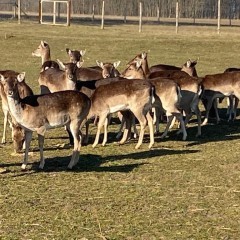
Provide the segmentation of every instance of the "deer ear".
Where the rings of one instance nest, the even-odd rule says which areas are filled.
[[[44,48],[49,44],[45,41],[41,41],[42,48],[43,46]]]
[[[25,72],[21,72],[23,73],[18,74],[17,78],[18,82],[23,82],[25,79]]]
[[[68,54],[72,53],[70,52],[72,51],[68,48],[66,48],[67,55]]]
[[[86,50],[80,50],[81,57],[82,56],[84,56],[86,52]]]
[[[121,61],[116,61],[118,62],[114,62],[113,65],[116,69],[119,65],[120,65]]]
[[[58,62],[61,69],[65,70],[65,66],[63,62],[61,62],[58,58],[57,61]]]
[[[5,77],[1,74],[0,75],[0,82],[4,82],[5,81]]]
[[[189,59],[186,63],[186,65],[188,68],[191,67],[192,61]]]
[[[96,61],[97,65],[101,68],[102,68],[103,70],[104,66],[103,62],[101,62],[97,60]]]
[[[76,65],[77,65],[78,68],[81,68],[84,62],[84,60],[80,61],[78,61]]]
[[[140,60],[136,60],[136,66],[138,70],[141,66],[142,64],[142,61]]]
[[[143,59],[146,59],[147,57],[147,53],[145,52],[144,51],[141,55],[142,60]]]

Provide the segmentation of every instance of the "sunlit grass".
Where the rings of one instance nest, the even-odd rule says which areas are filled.
[[[151,239],[238,239],[240,234],[239,223],[240,207],[239,148],[240,124],[238,119],[232,124],[224,120],[217,126],[213,120],[208,126],[203,127],[203,136],[197,140],[195,117],[188,129],[188,139],[184,143],[173,128],[168,138],[161,140],[157,135],[155,144],[152,150],[148,150],[148,136],[139,150],[133,149],[137,141],[133,140],[119,147],[114,137],[119,125],[109,126],[110,135],[107,147],[97,146],[94,150],[90,145],[82,147],[79,163],[73,171],[66,171],[72,149],[58,147],[59,144],[68,143],[67,135],[63,128],[52,130],[46,133],[45,149],[46,163],[44,171],[38,171],[38,159],[37,142],[35,133],[31,146],[30,162],[27,171],[23,172],[19,168],[23,156],[11,156],[12,150],[9,133],[7,145],[0,145],[1,157],[0,166],[6,168],[8,172],[0,175],[1,180],[0,195],[0,239],[7,239],[98,239]],[[124,69],[127,62],[142,51],[147,51],[150,65],[161,63],[181,66],[186,60],[199,58],[197,69],[199,76],[220,72],[231,66],[239,66],[240,31],[238,27],[223,27],[220,35],[216,35],[216,27],[199,27],[181,26],[176,36],[174,26],[154,25],[143,25],[143,32],[139,34],[137,25],[107,25],[103,31],[98,25],[73,24],[69,27],[49,26],[26,22],[20,25],[14,22],[1,22],[0,27],[0,47],[1,51],[0,70],[9,69],[26,72],[26,80],[33,89],[35,93],[39,93],[38,78],[41,60],[30,55],[43,39],[50,44],[52,59],[69,60],[64,48],[79,49],[86,49],[84,66],[95,65],[95,60],[106,61],[121,60],[120,71]],[[221,118],[225,118],[225,101],[221,106]],[[94,137],[96,128],[91,124],[91,142]],[[3,116],[0,112],[0,124],[3,129]],[[161,123],[161,131],[165,125]]]

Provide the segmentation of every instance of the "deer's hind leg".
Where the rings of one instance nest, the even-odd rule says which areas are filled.
[[[78,163],[80,150],[81,148],[81,136],[80,127],[81,123],[77,120],[75,120],[71,122],[69,126],[70,129],[74,140],[74,147],[72,155],[71,160],[68,166],[68,169],[72,169],[74,165],[75,166]]]

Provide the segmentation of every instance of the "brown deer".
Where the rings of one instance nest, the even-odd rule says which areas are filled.
[[[181,104],[185,103],[187,97],[181,96],[180,91],[177,84],[173,79],[165,78],[156,78],[154,79],[148,79],[155,87],[156,94],[159,99],[153,106],[155,109],[157,115],[155,120],[156,124],[156,132],[160,131],[159,130],[159,113],[166,112],[168,119],[168,123],[163,135],[160,137],[165,137],[169,129],[171,123],[174,116],[180,121],[181,127],[181,132],[183,132],[183,140],[185,140],[187,136],[185,125],[183,121],[182,115],[180,112],[180,108]],[[146,75],[141,65],[142,64],[141,60],[137,60],[133,62],[123,71],[122,76],[131,79],[135,78],[142,79],[146,79]],[[195,96],[195,94],[191,94],[191,96]],[[191,113],[191,109],[187,108]],[[187,91],[184,91],[186,96]],[[191,91],[188,89],[189,93]],[[202,123],[200,121],[199,125]],[[192,100],[196,98],[190,99]],[[200,132],[197,133],[200,134]]]
[[[23,170],[26,169],[28,158],[28,153],[33,131],[36,131],[38,135],[38,140],[40,152],[40,163],[39,168],[43,169],[45,162],[43,154],[44,135],[46,130],[67,125],[69,129],[70,129],[74,139],[74,147],[72,157],[68,167],[70,169],[77,164],[79,157],[79,153],[81,145],[81,134],[80,129],[81,125],[87,116],[91,105],[90,99],[85,95],[77,91],[64,91],[43,95],[34,95],[21,99],[19,95],[18,84],[23,81],[26,73],[22,73],[16,76],[5,77],[0,74],[0,80],[3,85],[4,91],[7,97],[9,108],[11,113],[16,120],[25,130],[25,142],[26,146],[23,163],[21,167]]]
[[[111,63],[104,63],[97,60],[96,62],[98,66],[98,69],[94,68],[86,67],[82,67],[77,70],[77,79],[80,81],[96,80],[104,78],[112,77],[116,77],[120,75],[120,74],[116,68],[117,68],[120,63],[120,61],[114,62],[113,64]],[[99,70],[100,68],[101,70],[101,71]]]
[[[69,58],[70,62],[75,63],[83,61],[83,58],[81,58],[85,55],[86,51],[87,50],[72,50],[68,48],[66,48],[66,51],[70,59]]]
[[[209,116],[209,112],[212,106],[212,105],[216,103],[216,98],[219,98],[233,96],[239,99],[240,97],[240,72],[234,71],[232,72],[227,72],[216,74],[210,75],[206,75],[206,76],[202,78],[202,82],[201,83],[203,87],[204,90],[202,98],[207,100],[206,111],[205,119],[204,120],[202,124],[202,125],[206,125],[208,121]],[[217,109],[216,105],[215,108],[217,118],[217,122],[221,121],[220,120]]]
[[[108,123],[107,118],[109,114],[120,111],[123,112],[129,110],[133,113],[138,120],[141,126],[138,142],[135,148],[138,149],[142,143],[146,126],[148,122],[150,133],[150,141],[149,148],[151,148],[154,143],[153,128],[152,122],[152,118],[149,112],[151,108],[153,99],[153,87],[149,82],[141,80],[117,80],[108,84],[99,86],[92,95],[91,99],[92,105],[89,114],[88,118],[99,116],[99,120],[97,128],[97,132],[93,146],[94,148],[98,143],[101,129],[104,124],[104,137],[102,145],[104,146],[107,141],[107,127]],[[123,139],[127,137],[128,133],[128,129],[126,129]]]
[[[9,108],[7,100],[7,97],[4,91],[2,83],[0,81],[0,94],[2,101],[2,108],[4,115],[4,127],[3,132],[2,143],[5,144],[6,142],[6,132],[7,122],[9,121],[12,131],[12,137],[14,149],[15,152],[20,152],[22,149],[24,141],[25,136],[24,135],[24,131],[12,116],[12,118],[10,122],[9,115],[10,115]],[[21,98],[23,98],[27,96],[33,95],[33,91],[31,89],[25,82],[25,80],[23,80],[18,86],[19,93]],[[15,77],[20,73],[10,70],[6,70],[4,71],[0,71],[0,74],[4,76],[5,77],[11,77],[11,76]]]
[[[49,68],[54,68],[59,69],[59,66],[57,62],[51,60],[50,48],[49,44],[45,41],[41,41],[40,44],[35,51],[32,52],[32,56],[41,57],[42,63],[41,71],[43,71]]]
[[[57,91],[70,90],[75,90],[76,88],[77,76],[76,77],[77,72],[77,68],[78,70],[80,68],[82,63],[78,62],[77,64],[73,63],[63,63],[59,60],[58,59],[59,64],[63,70],[58,69],[54,68],[50,68],[42,72],[40,72],[40,75],[38,80],[41,91],[41,94],[45,94],[50,92],[52,93]]]

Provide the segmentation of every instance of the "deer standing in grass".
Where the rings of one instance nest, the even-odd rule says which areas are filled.
[[[146,126],[149,125],[150,137],[150,141],[149,148],[151,148],[154,143],[153,127],[152,122],[152,118],[149,112],[151,108],[153,100],[153,86],[149,82],[141,80],[117,80],[108,84],[102,85],[97,88],[96,89],[91,98],[92,105],[89,114],[88,118],[95,117],[99,117],[99,121],[97,127],[97,131],[95,139],[93,146],[94,148],[98,143],[101,129],[104,124],[104,137],[102,145],[104,146],[107,141],[107,137],[108,115],[120,111],[122,112],[130,110],[135,116],[138,120],[140,124],[140,132],[138,142],[135,148],[137,149],[141,146],[143,139]],[[128,128],[124,133],[123,141],[122,144],[126,140],[128,133]]]
[[[34,95],[21,99],[19,93],[18,86],[24,79],[25,73],[18,74],[20,75],[5,77],[0,74],[0,80],[3,86],[4,91],[6,95],[10,111],[13,116],[16,120],[25,130],[25,145],[26,145],[23,163],[21,167],[23,170],[27,167],[29,149],[33,131],[36,131],[38,135],[38,140],[40,152],[40,163],[39,168],[43,169],[45,162],[43,154],[44,134],[49,129],[67,125],[73,135],[74,141],[74,147],[72,157],[68,167],[70,169],[77,164],[81,145],[81,134],[80,129],[81,125],[87,116],[91,105],[90,99],[85,95],[76,91],[64,91],[43,95]]]
[[[22,150],[23,145],[25,136],[24,131],[21,127],[11,115],[11,121],[9,118],[10,113],[6,94],[5,94],[3,86],[1,82],[0,83],[0,94],[2,101],[2,108],[4,115],[4,127],[3,132],[2,143],[5,144],[6,142],[6,134],[7,122],[9,121],[12,131],[12,137],[14,149],[15,152],[20,152],[18,151]],[[26,84],[24,80],[18,85],[18,88],[21,99],[27,96],[33,95],[33,92],[30,87]],[[6,70],[4,71],[0,71],[0,74],[6,77],[16,76],[20,73],[10,70]]]
[[[180,110],[180,104],[182,97],[180,93],[180,90],[177,84],[173,80],[164,78],[146,79],[146,75],[144,71],[141,66],[142,63],[141,60],[137,60],[129,64],[127,68],[123,71],[122,76],[129,79],[135,79],[133,78],[141,79],[145,79],[155,86],[155,90],[157,97],[157,101],[153,105],[153,107],[156,112],[156,116],[155,120],[156,126],[156,132],[160,131],[158,127],[159,125],[159,117],[160,113],[166,113],[168,118],[168,122],[164,132],[161,136],[162,138],[166,136],[173,118],[175,117],[179,120],[181,128],[179,132],[183,132],[183,140],[186,140],[187,134],[184,121],[183,122],[183,117]]]
[[[201,83],[203,87],[204,90],[202,98],[206,99],[207,100],[206,113],[205,118],[202,124],[202,125],[206,125],[208,122],[209,114],[210,110],[216,99],[217,98],[227,97],[231,97],[233,96],[239,99],[240,97],[240,72],[234,71],[232,72],[226,72],[217,74],[207,75],[206,76],[202,78],[202,82]],[[217,118],[217,122],[221,121],[220,120],[218,113],[217,108],[215,108]]]

